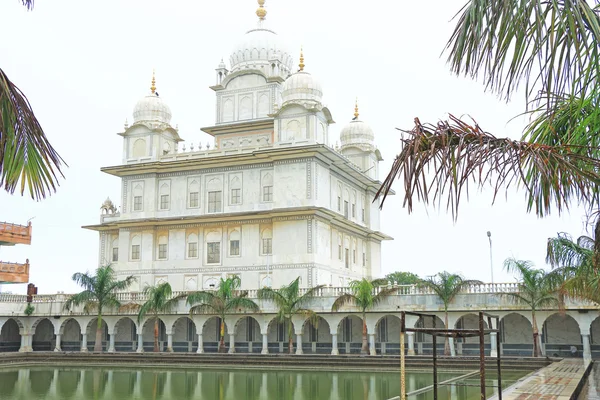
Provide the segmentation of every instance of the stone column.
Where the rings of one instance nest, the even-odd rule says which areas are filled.
[[[114,353],[115,351],[115,335],[114,333],[110,333],[109,336],[109,347],[107,351],[110,353]]]
[[[331,355],[339,355],[337,333],[333,333],[335,334],[332,334],[332,348]]]
[[[167,347],[166,351],[169,352],[173,352],[173,335],[172,333],[168,333],[167,336]]]
[[[61,334],[59,333],[57,334],[56,335],[56,342],[54,351],[57,352],[63,351],[61,349]]]
[[[79,351],[84,352],[88,352],[87,343],[87,333],[83,333],[82,335],[81,350]]]
[[[262,333],[262,347],[261,354],[269,354],[268,345],[268,332],[264,332],[266,333]]]
[[[21,345],[19,351],[20,352],[32,352],[33,350],[31,345],[32,339],[32,334],[30,333],[21,333]]]
[[[490,335],[490,357],[497,357],[498,355],[497,342],[497,333],[495,332],[491,332]]]
[[[369,338],[369,347],[370,355],[376,355],[375,339],[375,335],[374,333],[370,333],[368,334]]]
[[[415,355],[414,340],[414,332],[407,332],[406,334],[408,338],[408,350],[407,354],[410,355]]]
[[[200,354],[204,353],[203,344],[203,335],[202,333],[198,333],[198,343],[197,354]]]
[[[583,356],[584,360],[591,360],[591,354],[590,339],[590,335],[588,334],[582,334],[583,352]]]
[[[235,332],[232,331],[230,334],[230,344],[228,352],[230,354],[234,354],[235,352]]]
[[[302,343],[302,333],[297,333],[296,336],[297,341],[296,344],[296,353],[297,355],[301,355],[303,354]]]
[[[138,353],[142,353],[144,352],[143,343],[143,335],[142,333],[138,333],[138,343],[136,352]]]
[[[451,356],[454,357],[456,356],[456,351],[454,339],[453,337],[449,337],[449,344]]]

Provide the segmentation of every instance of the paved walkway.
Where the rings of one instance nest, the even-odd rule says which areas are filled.
[[[591,361],[584,361],[581,359],[566,359],[559,362],[554,363],[525,377],[510,388],[503,392],[503,400],[571,400],[575,399],[574,394],[586,371]]]

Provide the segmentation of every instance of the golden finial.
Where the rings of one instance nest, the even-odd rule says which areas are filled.
[[[354,118],[355,116],[354,120],[357,120],[359,115],[358,106],[357,97],[356,99],[354,113]]]
[[[265,0],[258,0],[259,7],[256,12],[256,14],[262,22],[262,20],[264,20],[267,14],[267,12],[265,8],[264,7]]]
[[[156,87],[155,84],[155,71],[153,70],[151,86],[151,93],[154,94],[155,94]]]
[[[299,69],[299,71],[303,71],[305,66],[304,62],[303,49],[301,46],[300,58]]]

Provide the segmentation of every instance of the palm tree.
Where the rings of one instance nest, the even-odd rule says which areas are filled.
[[[518,260],[514,258],[509,258],[504,261],[504,269],[508,272],[512,272],[518,274],[519,278],[518,292],[512,293],[506,293],[502,294],[516,303],[528,306],[532,314],[533,344],[533,357],[539,357],[541,354],[539,343],[539,332],[536,319],[536,311],[543,307],[555,306],[559,304],[559,300],[557,296],[557,277],[555,273],[551,272],[549,273],[542,269],[535,269],[533,264],[529,261]]]
[[[225,316],[231,314],[241,311],[246,311],[259,312],[259,306],[253,301],[247,298],[248,292],[240,290],[241,280],[239,276],[235,275],[226,279],[221,278],[217,290],[203,291],[194,292],[188,295],[187,300],[187,304],[191,305],[190,314],[210,314],[218,316],[221,324],[220,329],[219,352],[225,352],[224,336],[225,332]]]
[[[159,320],[158,315],[164,313],[170,313],[174,307],[176,307],[180,299],[184,297],[184,295],[173,297],[171,287],[169,283],[165,282],[154,286],[146,286],[143,292],[147,299],[145,303],[141,305],[138,314],[138,321],[140,323],[147,314],[151,314],[154,320],[154,353],[159,351],[158,339],[159,335]]]
[[[65,301],[64,308],[67,310],[78,306],[83,305],[83,311],[87,314],[94,310],[96,311],[97,319],[97,325],[94,348],[95,352],[102,352],[102,318],[103,310],[107,308],[118,308],[121,304],[116,296],[117,292],[126,290],[135,280],[134,276],[129,276],[123,280],[117,280],[115,273],[111,265],[97,267],[95,275],[90,275],[89,272],[73,274],[72,279],[80,286],[85,289],[81,292],[71,296]]]
[[[445,201],[456,219],[460,199],[465,198],[471,184],[482,188],[490,184],[494,189],[494,199],[503,188],[507,191],[512,186],[526,188],[526,211],[534,210],[538,216],[565,211],[573,200],[580,201],[591,209],[598,207],[600,191],[600,137],[597,133],[600,119],[600,86],[597,81],[600,73],[600,17],[598,13],[599,1],[530,0],[469,0],[457,15],[455,29],[446,46],[450,68],[455,74],[484,79],[486,88],[504,96],[507,101],[518,88],[524,84],[531,122],[525,127],[520,140],[497,138],[473,122],[450,116],[450,121],[428,124],[415,119],[415,126],[402,141],[403,146],[378,194],[385,199],[396,177],[404,176],[404,203],[411,212],[415,200],[434,203]]]
[[[289,354],[293,353],[293,344],[292,315],[301,315],[309,319],[315,326],[318,321],[318,317],[316,313],[307,307],[311,300],[324,285],[320,285],[306,290],[304,294],[300,296],[300,278],[298,277],[287,286],[283,286],[279,289],[263,288],[258,291],[258,299],[272,301],[279,308],[277,318],[280,323],[288,322],[288,342]]]
[[[385,287],[389,282],[385,279],[378,279],[370,280],[364,279],[351,281],[349,285],[350,293],[344,293],[335,300],[332,306],[332,311],[336,312],[346,305],[350,305],[359,308],[362,314],[362,321],[363,325],[362,334],[362,341],[361,354],[369,354],[369,348],[367,336],[366,311],[371,309],[381,302],[386,297],[397,292],[398,288],[389,287]]]
[[[61,171],[61,166],[64,162],[49,142],[26,97],[9,79],[5,73],[0,68],[0,184],[7,192],[13,194],[18,185],[22,196],[27,188],[32,198],[40,201],[57,188],[57,174],[64,177]],[[20,0],[29,9],[33,9],[33,0]]]
[[[467,280],[458,274],[454,274],[445,271],[421,281],[419,285],[432,291],[439,297],[443,304],[445,316],[444,323],[446,328],[449,329],[448,312],[449,305],[460,292],[473,285],[481,284],[483,282],[476,280]],[[444,349],[446,357],[450,355],[450,351],[449,338],[446,336]]]
[[[546,260],[555,270],[553,271],[564,279],[561,283],[560,289],[560,293],[569,297],[591,301],[600,304],[600,272],[598,260],[600,253],[598,246],[594,238],[587,236],[581,236],[575,241],[571,236],[566,233],[559,233],[556,237],[548,239]],[[599,232],[595,232],[597,238]]]

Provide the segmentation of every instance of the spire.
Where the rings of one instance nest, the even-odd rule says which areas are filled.
[[[358,106],[357,97],[356,99],[354,113],[354,120],[357,120],[359,116]]]
[[[155,82],[155,71],[153,70],[151,85],[150,89],[152,94],[155,94],[156,89]]]
[[[256,15],[258,16],[260,21],[263,21],[265,18],[267,14],[267,12],[265,8],[264,7],[265,0],[258,0],[259,7],[256,11]]]
[[[305,66],[304,61],[303,49],[301,46],[300,56],[299,71],[303,71]]]

